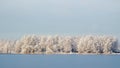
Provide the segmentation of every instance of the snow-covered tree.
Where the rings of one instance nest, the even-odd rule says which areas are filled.
[[[96,35],[96,36],[91,35],[81,36],[60,36],[56,35],[54,36],[50,36],[34,35],[26,35],[24,36],[20,39],[12,41],[13,40],[0,40],[0,53],[8,53],[25,54],[53,54],[70,53],[77,53],[82,54],[89,53],[102,54],[100,53],[107,54],[116,53],[120,52],[120,50],[118,48],[118,41],[115,37],[111,36],[100,36]]]

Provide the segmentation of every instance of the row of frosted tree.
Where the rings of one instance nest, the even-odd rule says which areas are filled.
[[[49,36],[33,35],[26,35],[21,38],[22,39],[16,40],[0,40],[0,53],[6,53],[10,54],[8,53],[15,54],[89,54],[87,53],[92,54],[106,54],[117,53],[119,52],[118,47],[118,41],[115,37],[111,36],[95,36],[91,35],[81,36],[59,36],[57,35],[53,36]]]

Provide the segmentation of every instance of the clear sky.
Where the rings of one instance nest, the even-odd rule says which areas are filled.
[[[116,36],[120,36],[120,0],[0,0],[0,38],[17,38],[25,34],[61,34],[59,35],[67,34],[71,35],[86,34],[111,34]]]

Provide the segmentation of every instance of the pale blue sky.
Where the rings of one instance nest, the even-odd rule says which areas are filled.
[[[71,35],[86,34],[111,34],[116,36],[120,36],[120,0],[0,0],[0,38],[17,38],[25,34],[61,34],[59,35],[67,34]]]

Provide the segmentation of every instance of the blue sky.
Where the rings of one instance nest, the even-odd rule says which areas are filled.
[[[111,35],[120,36],[120,1],[118,0],[0,0],[0,38],[17,38],[25,34],[52,34],[50,35],[58,34],[62,35],[67,34],[71,35],[88,34],[107,34]]]

